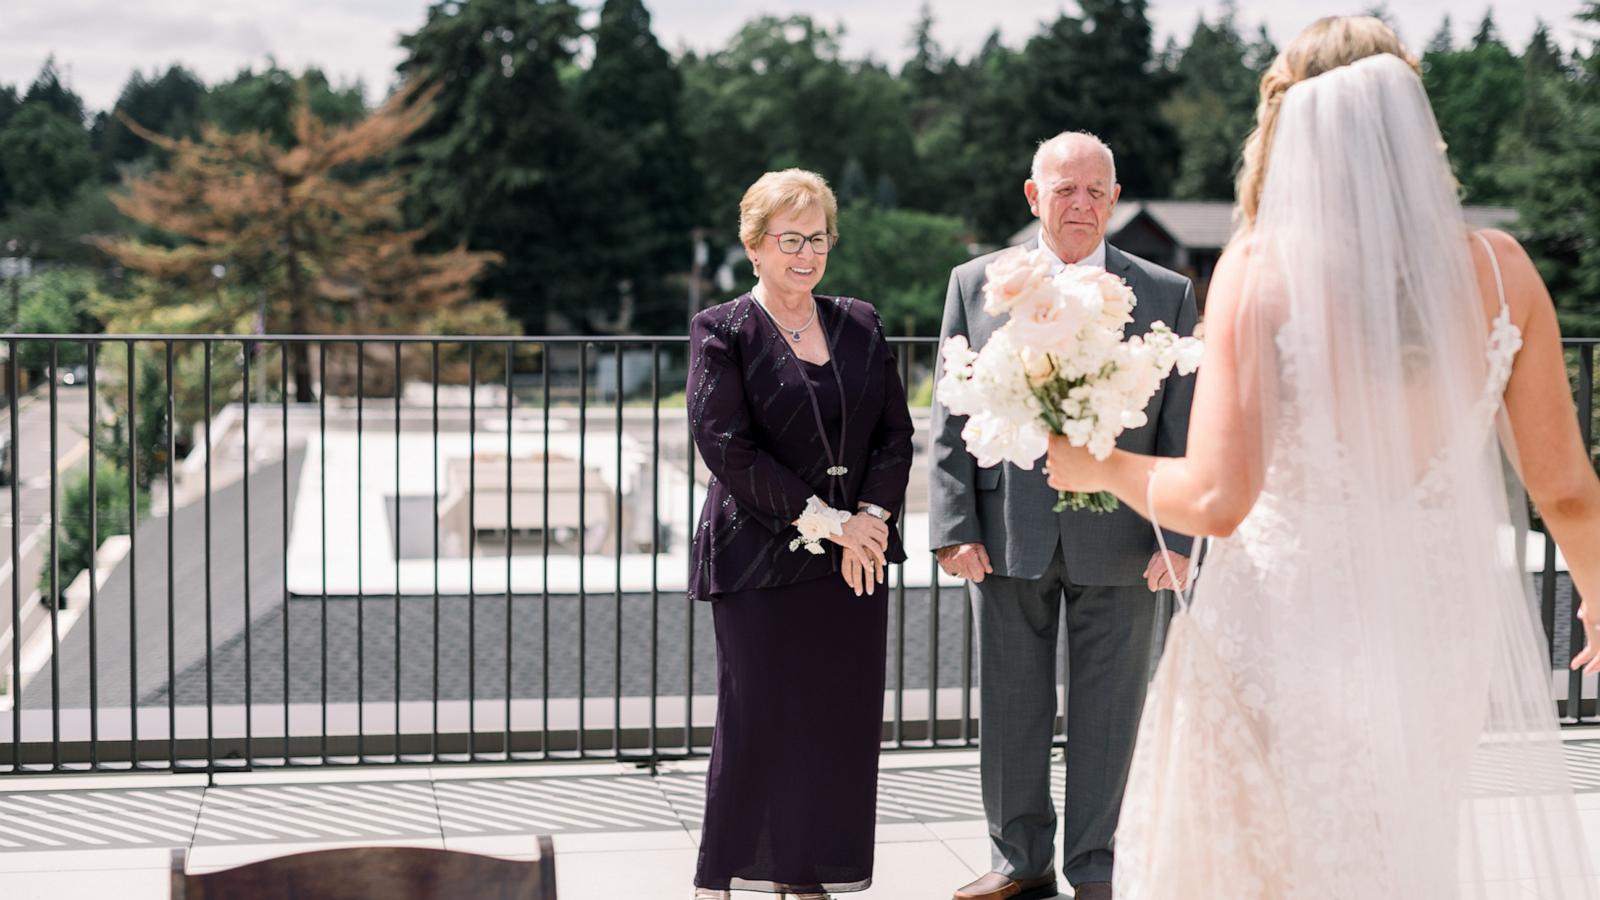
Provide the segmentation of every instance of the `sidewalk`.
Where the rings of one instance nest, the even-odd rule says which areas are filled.
[[[697,852],[706,764],[702,761],[665,768],[657,775],[611,762],[306,770],[218,776],[218,785],[206,788],[204,776],[112,775],[12,779],[0,784],[0,896],[10,900],[71,900],[115,896],[122,900],[166,899],[170,847],[189,847],[191,871],[217,869],[302,850],[368,844],[442,847],[531,859],[534,834],[553,833],[561,900],[682,900],[690,896]],[[875,883],[860,898],[942,898],[988,868],[988,842],[982,817],[976,751],[886,753],[881,766]],[[1566,748],[1592,853],[1600,849],[1600,730],[1570,733]],[[1053,793],[1063,792],[1058,751]]]

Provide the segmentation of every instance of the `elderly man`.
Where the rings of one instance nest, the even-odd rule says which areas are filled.
[[[993,871],[955,892],[955,900],[999,900],[1056,897],[1055,811],[1050,794],[1049,765],[1055,724],[1058,624],[1064,607],[1069,668],[1066,704],[1067,759],[1062,873],[1082,900],[1111,898],[1114,832],[1147,683],[1157,627],[1157,591],[1172,587],[1149,524],[1126,508],[1108,514],[1052,510],[1057,498],[1041,468],[978,468],[959,435],[964,423],[935,402],[930,477],[930,543],[944,572],[968,580],[979,637],[981,685],[981,773]],[[1040,145],[1024,190],[1030,210],[1041,222],[1039,241],[1064,265],[1099,266],[1127,281],[1138,299],[1129,333],[1143,333],[1159,320],[1182,334],[1192,334],[1198,316],[1193,289],[1187,278],[1107,245],[1104,234],[1120,194],[1112,151],[1092,134],[1064,132]],[[1173,378],[1151,402],[1146,426],[1125,432],[1118,445],[1137,452],[1176,456],[1184,454],[1193,378]],[[951,275],[941,336],[965,335],[976,350],[1004,320],[983,313],[984,269],[993,257],[981,257],[957,267]],[[1189,539],[1169,536],[1177,577],[1186,579]]]

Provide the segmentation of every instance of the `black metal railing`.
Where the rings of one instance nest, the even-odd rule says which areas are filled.
[[[24,364],[9,366],[9,584],[8,714],[0,714],[0,774],[89,770],[212,770],[277,766],[603,758],[648,763],[707,753],[714,714],[714,662],[707,606],[685,600],[689,537],[705,493],[681,398],[687,344],[683,337],[604,338],[1,335],[12,361],[32,360],[44,383],[26,392]],[[917,553],[891,573],[885,748],[969,747],[975,744],[973,628],[964,589],[940,574],[930,554]],[[897,339],[895,344],[922,436],[903,528],[913,549],[925,543],[922,455],[935,340]],[[1572,625],[1576,600],[1548,545],[1539,595],[1555,667],[1581,646],[1582,629]],[[1568,341],[1586,442],[1594,449],[1595,340]],[[1553,679],[1559,713],[1570,723],[1593,723],[1598,713],[1580,675]]]

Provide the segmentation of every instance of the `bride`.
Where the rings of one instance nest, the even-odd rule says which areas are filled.
[[[1197,390],[1187,458],[1162,460],[1120,452],[1103,463],[1057,439],[1050,450],[1051,485],[1063,490],[1109,490],[1165,528],[1214,538],[1193,605],[1176,618],[1146,707],[1118,831],[1115,889],[1118,900],[1340,898],[1593,898],[1597,892],[1553,717],[1550,668],[1522,565],[1523,485],[1570,563],[1588,644],[1572,665],[1600,671],[1600,486],[1579,438],[1552,300],[1521,246],[1503,233],[1469,231],[1414,59],[1381,21],[1363,17],[1320,20],[1289,45],[1263,78],[1257,128],[1246,147],[1240,182],[1241,231],[1217,267],[1208,297],[1208,355]]]

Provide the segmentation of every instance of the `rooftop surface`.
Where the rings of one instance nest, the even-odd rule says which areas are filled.
[[[690,895],[700,831],[706,763],[664,765],[657,774],[612,763],[328,769],[216,776],[218,784],[207,788],[203,774],[15,778],[0,783],[0,894],[11,900],[113,896],[123,900],[165,899],[171,847],[188,848],[190,871],[208,871],[302,850],[369,844],[429,846],[532,859],[535,834],[553,834],[561,900],[679,900]],[[976,751],[885,754],[879,784],[876,867],[873,887],[853,897],[871,898],[941,898],[989,868]],[[1592,857],[1600,861],[1600,729],[1574,729],[1566,733],[1567,756]],[[1053,794],[1062,795],[1064,770],[1057,751]],[[1477,783],[1492,791],[1492,773],[1479,773]]]

